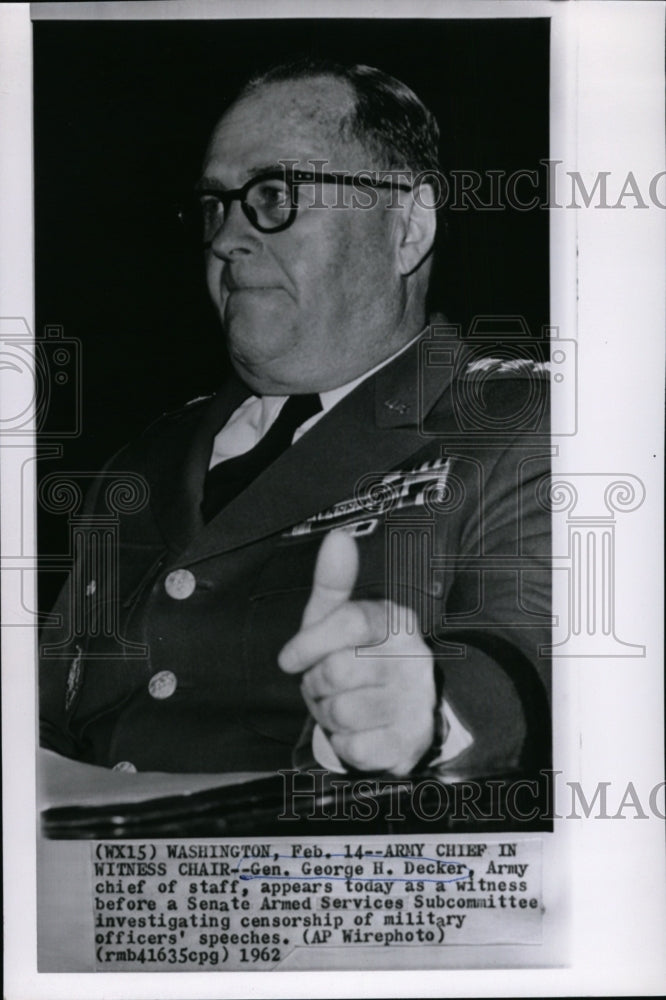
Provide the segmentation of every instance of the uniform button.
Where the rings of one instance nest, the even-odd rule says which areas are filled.
[[[177,685],[177,678],[175,674],[168,670],[164,670],[157,673],[151,677],[148,686],[149,694],[154,698],[160,700],[166,699],[172,696],[176,689]]]
[[[136,773],[137,769],[134,764],[128,761],[120,761],[113,766],[113,770],[116,771],[128,773]]]
[[[196,588],[196,579],[193,573],[186,569],[181,568],[170,572],[166,577],[164,586],[167,594],[172,598],[178,600],[189,598]]]

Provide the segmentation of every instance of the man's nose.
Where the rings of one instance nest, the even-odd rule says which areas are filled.
[[[255,252],[260,245],[260,234],[252,226],[242,209],[240,202],[234,200],[230,205],[223,221],[214,236],[210,244],[211,251],[218,257],[225,260]]]

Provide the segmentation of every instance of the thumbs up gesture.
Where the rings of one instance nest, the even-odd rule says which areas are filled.
[[[387,771],[399,776],[408,774],[433,741],[436,696],[432,653],[421,636],[414,611],[385,600],[352,602],[351,597],[358,572],[358,549],[353,537],[342,531],[333,531],[326,536],[318,554],[311,593],[303,615],[300,631],[283,647],[277,662],[286,673],[302,673],[301,691],[310,712],[325,732],[338,757],[359,770]],[[358,646],[377,646],[376,656],[371,649],[357,650]]]

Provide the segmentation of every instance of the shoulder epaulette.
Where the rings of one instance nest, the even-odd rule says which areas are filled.
[[[212,398],[212,394],[211,394],[194,397],[175,409],[163,412],[159,419],[167,419],[171,418],[176,419],[180,416],[189,414],[192,408],[194,408]]]
[[[200,402],[202,402],[211,398],[212,398],[212,394],[205,394],[207,395],[202,395],[195,397],[184,404],[185,407],[188,407]]]
[[[197,408],[213,397],[210,395],[196,397],[188,401],[175,409],[162,412],[159,416],[155,417],[139,434],[139,438],[144,438],[156,432],[161,428],[170,424],[176,424],[180,421],[189,421],[197,418]]]

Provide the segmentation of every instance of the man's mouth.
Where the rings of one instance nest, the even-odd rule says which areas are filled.
[[[273,290],[278,287],[268,282],[257,280],[240,279],[235,277],[228,271],[224,271],[221,284],[223,289],[230,294],[236,292],[247,292]]]

